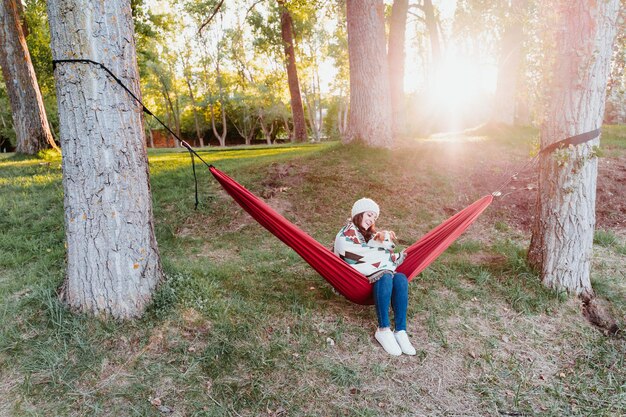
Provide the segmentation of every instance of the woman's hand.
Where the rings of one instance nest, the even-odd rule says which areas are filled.
[[[399,253],[399,257],[397,261],[396,262],[396,266],[398,266],[403,263],[403,262],[406,258],[407,254],[406,254],[405,250],[403,250]]]

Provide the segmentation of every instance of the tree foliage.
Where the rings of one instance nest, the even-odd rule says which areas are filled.
[[[256,113],[255,133],[247,136],[262,141],[263,133],[258,119],[259,109],[265,106],[263,118],[274,118],[274,124],[283,126],[277,135],[288,134],[293,125],[292,116],[284,113],[290,102],[283,40],[281,36],[281,2],[287,8],[293,23],[294,53],[309,137],[314,139],[329,136],[337,138],[349,108],[350,83],[345,0],[287,0],[283,1],[235,0],[162,0],[156,1],[130,0],[132,11],[143,98],[158,117],[179,129],[184,138],[215,143],[210,115],[214,114],[217,131],[228,130],[228,143],[246,142],[235,127]],[[432,94],[440,95],[438,83],[433,81],[442,60],[449,55],[471,57],[482,65],[496,66],[504,52],[502,40],[512,16],[511,1],[463,0],[445,4],[435,0],[409,0],[405,50],[404,97],[394,102],[406,105],[408,135],[439,128],[432,113],[437,109],[429,99]],[[542,38],[545,31],[535,0],[527,0],[527,11],[523,18],[522,60],[518,70],[518,122],[525,124],[537,123],[543,93],[540,88],[543,72],[541,63],[550,47]],[[29,29],[27,41],[53,132],[59,132],[45,0],[25,0],[24,19]],[[607,120],[619,121],[624,118],[623,48],[616,47],[610,81]],[[0,131],[4,137],[14,137],[6,105],[0,108]],[[450,117],[450,105],[441,103],[443,120]],[[389,24],[393,4],[387,1],[384,12]],[[486,107],[491,93],[486,93],[479,105]],[[146,120],[147,127],[157,128],[153,121]],[[0,87],[0,103],[7,98]],[[226,123],[221,116],[222,109],[226,115]],[[618,43],[623,46],[623,34]],[[459,90],[471,87],[462,85]]]

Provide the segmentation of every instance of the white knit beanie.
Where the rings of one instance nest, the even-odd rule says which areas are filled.
[[[354,203],[351,214],[353,219],[357,214],[359,214],[367,211],[371,211],[375,213],[378,218],[380,211],[378,204],[371,199],[367,198],[361,198]]]

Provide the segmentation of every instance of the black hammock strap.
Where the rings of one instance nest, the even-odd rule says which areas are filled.
[[[199,203],[198,194],[198,184],[195,163],[195,157],[198,157],[209,169],[213,166],[206,162],[187,142],[182,139],[168,126],[146,107],[143,103],[114,73],[103,64],[89,59],[52,59],[53,69],[56,69],[57,64],[64,63],[85,63],[94,65],[102,69],[118,84],[138,103],[142,106],[142,110],[147,114],[153,117],[174,137],[188,150],[191,157],[195,186],[195,208],[197,209]],[[501,196],[500,191],[522,171],[537,162],[538,158],[542,155],[547,155],[555,150],[573,145],[575,146],[594,139],[600,135],[601,129],[597,129],[569,137],[551,144],[542,149],[537,155],[525,164],[504,182],[493,194],[495,196]]]
[[[538,154],[548,154],[559,148],[564,148],[570,145],[574,145],[575,146],[586,142],[594,139],[600,135],[602,129],[598,128],[597,129],[580,134],[572,136],[557,142],[551,144],[542,149]]]
[[[576,135],[567,138],[553,143],[540,150],[537,154],[518,169],[503,182],[492,194],[496,197],[502,196],[501,190],[516,178],[519,173],[524,172],[530,167],[531,167],[538,163],[540,157],[547,155],[556,150],[565,148],[571,145],[575,146],[589,141],[594,139],[600,135],[602,129],[598,128],[591,131]]]
[[[138,103],[142,106],[142,111],[151,116],[159,123],[175,138],[180,142],[180,144],[188,150],[191,157],[195,188],[195,208],[196,210],[199,204],[198,191],[198,183],[195,165],[195,157],[198,157],[208,168],[212,167],[212,165],[206,162],[186,141],[182,139],[168,126],[146,107],[142,101],[111,71],[104,64],[88,59],[60,59],[58,60],[53,60],[53,70],[56,69],[57,64],[62,63],[86,63],[94,65],[101,68],[135,100]]]

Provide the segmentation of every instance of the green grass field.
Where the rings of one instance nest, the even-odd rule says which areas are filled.
[[[194,211],[193,178],[188,154],[182,150],[156,150],[149,153],[156,233],[167,281],[157,291],[153,304],[141,320],[130,322],[103,321],[69,312],[57,299],[56,292],[63,279],[65,262],[61,160],[53,154],[34,159],[0,154],[0,416],[234,416],[575,415],[614,416],[626,414],[626,339],[605,336],[583,318],[579,301],[545,289],[524,261],[530,233],[514,221],[507,202],[496,202],[446,253],[411,283],[408,330],[418,351],[417,357],[389,357],[372,338],[376,325],[373,307],[353,305],[339,296],[289,248],[259,226],[225,194],[207,171],[199,165],[200,207]],[[329,246],[356,198],[369,195],[381,204],[380,227],[396,230],[404,247],[454,212],[491,190],[496,181],[531,155],[537,133],[529,128],[479,133],[483,136],[404,141],[398,149],[383,151],[329,142],[325,144],[201,150],[202,157],[235,178],[323,244]],[[596,233],[592,282],[604,305],[622,325],[626,322],[625,230],[603,228]],[[618,162],[626,160],[626,127],[607,127],[602,140],[602,157]]]

